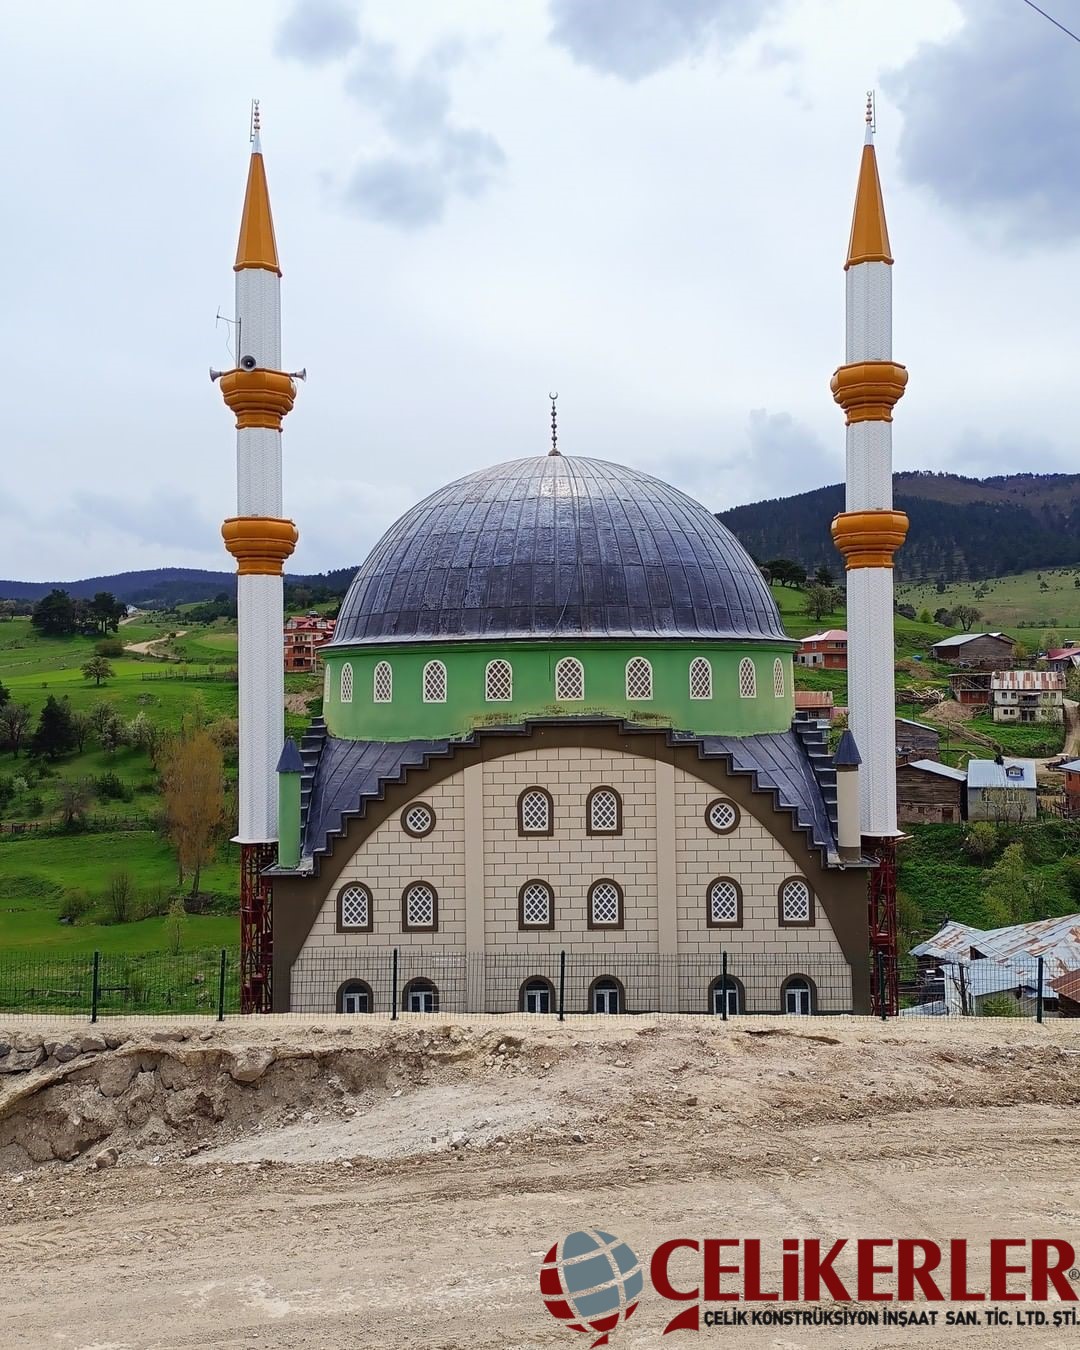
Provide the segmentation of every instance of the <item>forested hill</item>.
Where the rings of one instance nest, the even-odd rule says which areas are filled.
[[[1042,567],[1080,564],[1080,475],[1019,474],[975,479],[950,474],[907,472],[894,475],[894,504],[909,515],[910,526],[906,544],[897,556],[897,573],[905,579],[976,579]],[[834,485],[803,494],[742,506],[717,514],[757,560],[790,557],[812,570],[821,564],[834,568],[838,559],[828,529],[833,516],[844,508],[844,486]]]
[[[0,580],[0,600],[37,602],[55,588],[67,591],[72,597],[89,598],[102,591],[108,591],[127,604],[156,609],[184,603],[210,601],[222,594],[231,598],[236,592],[236,576],[234,572],[179,568],[162,568],[140,571],[126,572],[71,581],[35,582]],[[356,565],[330,572],[307,576],[286,574],[286,586],[297,591],[299,604],[343,595],[356,572]]]

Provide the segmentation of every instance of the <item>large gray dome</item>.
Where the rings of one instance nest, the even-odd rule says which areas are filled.
[[[452,640],[466,638],[517,639],[638,637],[777,640],[785,638],[777,607],[755,564],[737,540],[704,506],[650,475],[603,460],[546,455],[520,459],[475,472],[440,489],[404,514],[383,536],[357,574],[341,607],[334,643]]]

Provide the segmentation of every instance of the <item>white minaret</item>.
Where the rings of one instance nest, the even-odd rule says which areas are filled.
[[[893,555],[906,536],[907,516],[892,509],[892,410],[908,382],[906,369],[892,361],[892,260],[874,148],[872,97],[867,103],[867,124],[846,264],[846,362],[831,379],[834,397],[846,413],[846,510],[832,521],[833,540],[846,561],[850,726],[862,757],[860,775],[861,834],[871,841],[896,837]]]
[[[239,670],[239,806],[238,841],[249,849],[244,866],[245,880],[273,861],[272,846],[277,838],[277,780],[275,769],[282,745],[284,705],[283,640],[283,567],[299,536],[293,523],[282,516],[282,418],[292,409],[296,385],[281,369],[280,272],[259,133],[258,103],[253,105],[250,163],[235,265],[235,287],[237,368],[220,375],[220,386],[227,405],[237,417],[237,510],[221,527],[225,545],[238,562]]]

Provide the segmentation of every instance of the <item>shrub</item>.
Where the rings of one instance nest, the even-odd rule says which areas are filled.
[[[15,775],[10,779],[14,794],[20,794],[27,791],[29,785],[26,777],[19,775]]]
[[[107,771],[96,778],[95,783],[97,794],[102,800],[117,800],[130,801],[133,796],[133,792],[115,772]]]
[[[44,809],[44,805],[42,797],[38,794],[32,794],[25,799],[23,807],[23,814],[30,819],[35,819],[41,816]]]
[[[59,922],[74,924],[90,911],[92,903],[88,894],[82,890],[70,890],[65,893],[58,912]]]
[[[187,923],[187,916],[182,898],[176,898],[170,903],[166,920],[166,929],[170,952],[174,955],[179,955],[182,949]]]
[[[132,919],[134,906],[134,889],[130,873],[121,869],[111,875],[105,899],[105,911],[108,922],[120,924],[128,922]]]
[[[998,846],[998,836],[996,826],[991,821],[980,821],[972,824],[965,835],[962,846],[965,853],[977,861],[984,862],[993,856]]]
[[[1015,1017],[1020,1015],[1021,1011],[1019,1002],[1012,994],[995,994],[984,999],[980,1006],[980,1015],[986,1017]]]
[[[94,651],[97,656],[108,658],[117,658],[124,655],[124,645],[118,638],[108,638],[95,644]]]
[[[14,796],[16,791],[12,778],[8,776],[0,777],[0,810],[5,809]]]

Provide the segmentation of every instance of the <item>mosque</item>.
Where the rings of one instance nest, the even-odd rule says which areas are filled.
[[[707,508],[654,477],[603,459],[560,453],[556,443],[441,486],[389,528],[355,576],[324,654],[323,706],[299,744],[283,739],[282,580],[298,531],[282,512],[282,424],[297,391],[281,360],[278,257],[256,111],[236,270],[237,368],[212,373],[236,419],[238,500],[222,534],[238,565],[243,1001],[246,1010],[319,1012],[535,1011],[864,1012],[895,999],[891,971],[895,942],[892,555],[907,527],[891,503],[891,413],[907,378],[891,356],[891,261],[869,113],[847,260],[847,352],[832,389],[847,418],[847,508],[832,524],[848,569],[851,727],[831,754],[823,725],[794,717],[792,642],[757,565]]]

